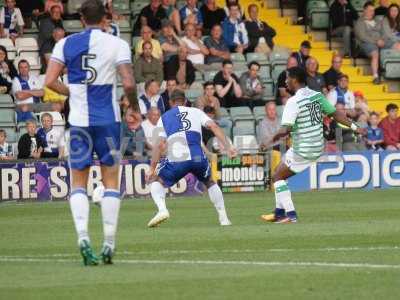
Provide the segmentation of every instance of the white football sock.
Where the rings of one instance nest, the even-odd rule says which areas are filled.
[[[110,246],[113,251],[115,247],[115,237],[117,229],[118,221],[120,206],[120,192],[117,190],[109,189],[105,189],[103,198],[101,204],[102,217],[103,221],[104,241],[104,245]]]
[[[160,182],[156,181],[151,184],[151,194],[152,198],[155,203],[157,207],[159,212],[167,210],[165,200],[166,196],[166,192],[164,187]]]
[[[280,180],[274,183],[275,193],[277,208],[283,208],[285,209],[286,213],[290,212],[295,210],[293,202],[292,203],[291,193],[285,181],[284,180]],[[281,207],[278,207],[278,202],[280,206]]]
[[[89,203],[86,191],[86,189],[82,188],[77,188],[72,191],[69,199],[70,207],[72,214],[75,226],[76,231],[78,236],[78,246],[82,240],[90,241],[88,233],[89,209]]]
[[[227,218],[226,210],[225,208],[223,195],[221,190],[217,183],[215,184],[209,188],[208,189],[209,198],[214,205],[220,217],[224,217]]]

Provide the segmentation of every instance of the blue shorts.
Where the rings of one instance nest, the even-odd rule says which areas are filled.
[[[95,153],[100,161],[101,165],[112,166],[119,162],[120,156],[121,124],[119,123],[113,123],[108,125],[100,126],[79,127],[75,126],[70,126],[70,140],[69,144],[70,148],[69,162],[72,169],[82,170],[93,165],[93,153]]]
[[[166,186],[170,187],[177,183],[178,181],[189,173],[192,173],[200,182],[205,183],[209,181],[211,174],[211,170],[209,162],[207,158],[203,158],[202,160],[198,161],[191,160],[179,162],[170,162],[167,160],[161,161],[158,171],[158,175],[163,181]]]

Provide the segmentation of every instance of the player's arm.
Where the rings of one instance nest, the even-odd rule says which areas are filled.
[[[139,112],[139,106],[137,97],[136,93],[135,82],[133,72],[132,64],[130,63],[125,63],[118,65],[118,72],[121,78],[122,83],[125,95],[126,95],[129,101],[130,105],[134,111]]]
[[[298,106],[296,100],[292,98],[290,98],[286,104],[282,115],[282,124],[280,128],[274,136],[273,135],[272,141],[275,142],[289,135],[296,121],[298,113]]]
[[[280,127],[280,128],[277,132],[273,137],[272,140],[272,142],[275,142],[281,139],[286,137],[290,134],[291,130],[291,126],[287,125],[284,125]]]
[[[236,150],[230,142],[225,135],[223,131],[214,121],[210,119],[203,113],[208,119],[206,120],[205,121],[202,125],[212,131],[215,136],[222,145],[227,152],[229,156],[236,156],[237,152]]]
[[[64,69],[65,65],[65,61],[63,48],[64,48],[65,39],[60,40],[55,46],[47,68],[45,79],[45,86],[54,91],[62,95],[69,96],[69,89],[63,82],[59,81],[59,77],[62,73]]]

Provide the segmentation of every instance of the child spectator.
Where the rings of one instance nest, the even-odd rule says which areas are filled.
[[[1,38],[11,38],[15,43],[15,39],[23,34],[24,22],[22,14],[19,8],[17,8],[15,0],[6,0],[6,4],[0,11],[0,34]],[[18,32],[17,30],[18,27]]]
[[[363,93],[360,91],[356,91],[355,93],[354,91],[355,103],[355,110],[357,114],[361,114],[362,113],[367,115],[368,117],[369,115],[369,108],[367,102],[367,101],[364,97]]]
[[[51,114],[47,113],[43,113],[41,117],[42,128],[37,131],[37,135],[44,141],[44,150],[41,157],[48,158],[62,158],[64,154],[65,141],[64,138],[64,129],[61,127],[53,127],[53,118]]]
[[[370,124],[367,128],[368,132],[367,130],[366,144],[367,148],[373,150],[383,150],[384,137],[382,129],[378,127],[379,120],[379,116],[376,112],[372,112],[370,115],[369,120],[369,124]]]
[[[36,121],[32,120],[27,120],[26,125],[27,133],[21,136],[18,142],[18,159],[27,159],[31,158],[36,159],[40,158],[45,147],[44,141],[37,135],[36,130],[37,126],[36,125]]]
[[[6,141],[7,135],[5,131],[6,130],[0,129],[0,160],[10,160],[14,159],[13,154],[13,149],[12,145],[7,143]]]

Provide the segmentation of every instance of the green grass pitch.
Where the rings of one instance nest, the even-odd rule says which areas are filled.
[[[219,227],[214,209],[206,197],[167,199],[171,218],[158,228],[152,230],[145,227],[155,211],[152,201],[124,201],[122,205],[118,238],[118,251],[113,266],[83,267],[76,246],[76,240],[69,209],[67,203],[21,204],[0,204],[0,299],[191,299],[400,299],[400,204],[399,189],[381,191],[323,191],[293,194],[300,220],[298,224],[265,224],[258,218],[261,214],[272,210],[274,200],[272,193],[261,193],[225,194],[226,204],[233,226]],[[92,206],[90,227],[92,243],[97,252],[101,249],[102,230],[99,207]]]

